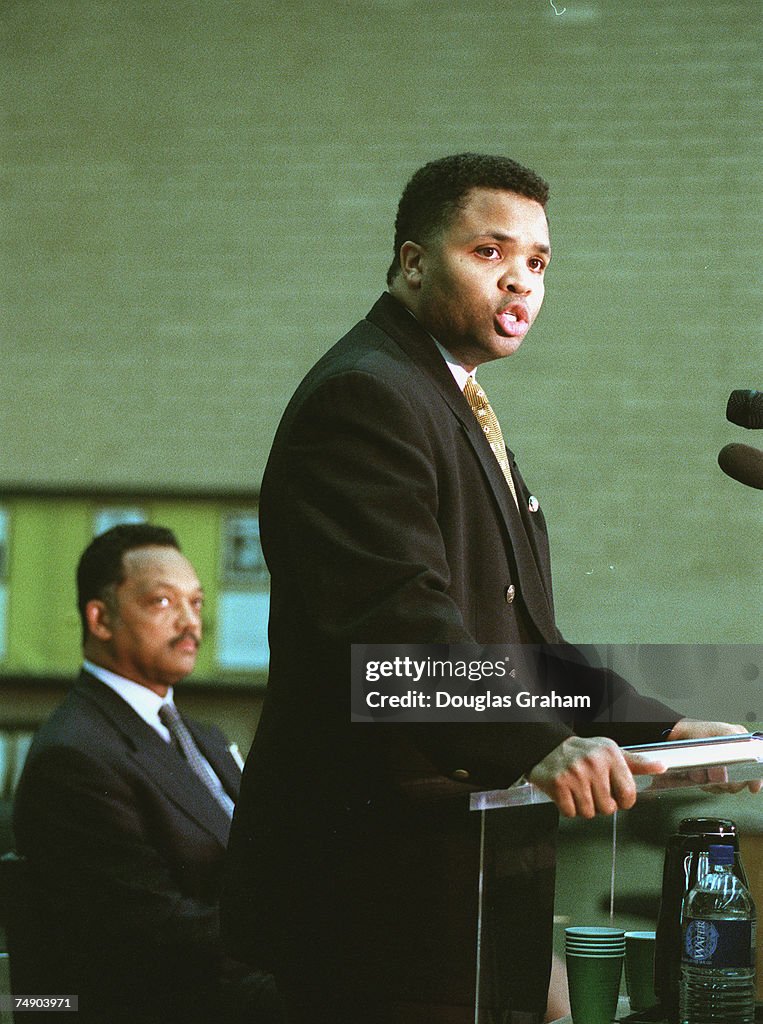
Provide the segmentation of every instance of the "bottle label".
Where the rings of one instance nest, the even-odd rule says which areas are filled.
[[[707,920],[690,918],[687,922],[684,934],[682,957],[684,963],[699,964],[714,968],[733,967],[744,968],[753,966],[754,946],[752,924],[751,920]]]

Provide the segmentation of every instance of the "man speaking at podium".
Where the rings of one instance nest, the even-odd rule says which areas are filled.
[[[299,387],[280,424],[262,484],[260,514],[264,552],[272,577],[270,682],[261,724],[246,768],[231,838],[222,924],[234,956],[273,969],[293,1024],[460,1024],[473,1020],[477,939],[478,815],[467,812],[470,791],[508,787],[525,773],[568,815],[610,814],[635,802],[633,773],[654,767],[624,755],[614,741],[643,742],[716,733],[715,725],[678,722],[679,714],[635,693],[623,680],[609,680],[615,697],[627,694],[632,720],[650,723],[607,738],[557,722],[526,724],[371,725],[350,723],[350,648],[352,643],[563,643],[555,623],[544,512],[525,484],[474,370],[517,351],[541,309],[551,250],[546,210],[548,187],[535,173],[506,158],[466,154],[434,161],[415,173],[400,200],[388,289],[361,322],[319,361]],[[550,804],[521,813],[501,859],[517,897],[495,953],[496,977],[493,1013],[504,1024],[535,1024],[544,1018],[549,972],[557,808]]]

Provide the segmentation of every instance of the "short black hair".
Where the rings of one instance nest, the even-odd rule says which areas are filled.
[[[395,224],[394,257],[387,274],[387,284],[391,283],[400,268],[399,256],[402,245],[407,241],[423,243],[439,230],[446,226],[451,216],[472,189],[483,188],[512,192],[537,201],[545,210],[550,191],[547,182],[531,170],[507,157],[465,153],[438,159],[428,163],[415,172],[406,185],[399,204]]]
[[[174,533],[168,528],[145,523],[120,524],[95,537],[84,551],[79,561],[76,574],[78,607],[83,631],[83,642],[87,639],[88,631],[85,609],[89,600],[107,600],[109,589],[119,585],[125,578],[123,559],[124,554],[128,551],[149,546],[173,547],[180,552],[180,545]]]

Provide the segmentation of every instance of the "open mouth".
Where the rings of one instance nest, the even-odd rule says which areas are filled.
[[[508,337],[520,337],[524,335],[529,328],[529,314],[525,305],[520,302],[514,302],[510,306],[496,314],[496,321],[501,333]]]

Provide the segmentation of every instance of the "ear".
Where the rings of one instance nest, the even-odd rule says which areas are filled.
[[[90,634],[97,639],[103,641],[107,641],[112,638],[111,619],[111,613],[106,603],[101,600],[93,599],[86,604],[85,609],[85,616]]]
[[[405,241],[401,247],[400,252],[400,263],[402,275],[407,285],[411,288],[416,288],[420,287],[422,276],[422,266],[424,254],[424,248],[417,243],[410,241]]]

